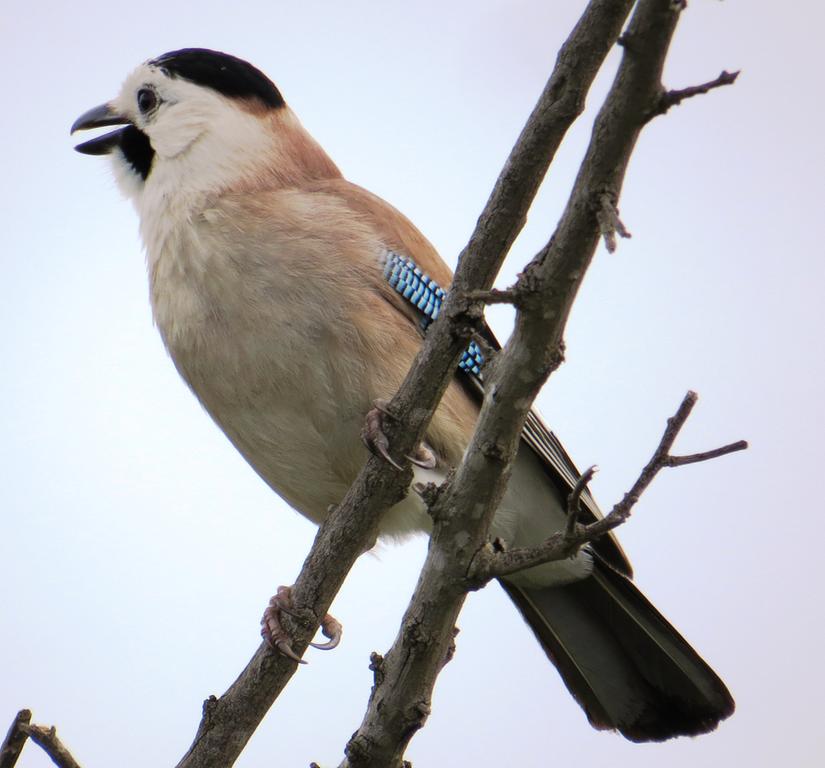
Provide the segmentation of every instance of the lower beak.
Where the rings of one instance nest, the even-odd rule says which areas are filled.
[[[77,131],[113,125],[123,125],[130,124],[130,120],[116,110],[109,104],[103,104],[89,110],[80,116],[73,124],[70,132],[73,133]],[[125,129],[121,128],[80,144],[75,147],[78,152],[91,155],[101,155],[109,153],[120,144],[122,134]]]

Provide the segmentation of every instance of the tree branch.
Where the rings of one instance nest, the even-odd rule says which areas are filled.
[[[554,69],[536,105],[510,154],[468,244],[460,255],[453,286],[461,290],[476,287],[490,287],[510,247],[523,226],[530,206],[549,166],[568,129],[584,109],[586,96],[595,76],[616,40],[634,3],[626,0],[591,0],[558,55]],[[471,257],[472,265],[463,263]]]
[[[410,739],[425,720],[409,715],[428,702],[456,619],[472,581],[467,578],[473,559],[485,545],[492,517],[502,497],[527,415],[536,392],[561,361],[562,336],[570,308],[595,250],[601,230],[597,214],[605,193],[617,201],[627,165],[639,134],[662,91],[661,76],[667,50],[683,4],[665,0],[639,0],[628,29],[624,54],[612,87],[594,125],[592,138],[565,211],[554,235],[519,278],[520,303],[514,333],[499,356],[485,385],[486,394],[475,433],[452,482],[441,487],[431,511],[435,522],[425,564],[396,640],[382,662],[382,683],[374,687],[363,722],[349,742],[342,768],[378,767],[397,768]],[[466,284],[465,262],[460,262],[454,286],[463,292],[474,287]],[[446,311],[430,332],[442,330],[454,318]],[[433,334],[418,363],[436,340]]]
[[[30,710],[24,709],[18,712],[8,731],[6,736],[0,747],[0,768],[14,768],[25,744],[27,737],[27,733],[24,729],[30,722],[32,714]]]
[[[27,708],[18,712],[8,731],[5,739],[0,747],[0,768],[14,768],[28,738],[42,748],[58,768],[81,768],[57,736],[55,726],[47,727],[30,724],[32,713]]]
[[[507,161],[468,244],[460,256],[454,286],[462,290],[489,289],[508,250],[523,225],[528,208],[549,165],[569,126],[583,109],[585,96],[608,51],[616,40],[633,0],[592,0],[560,52],[553,73]],[[293,611],[304,616],[302,623],[284,619],[293,637],[292,647],[300,656],[358,556],[374,543],[380,514],[405,495],[411,478],[411,471],[398,472],[379,459],[372,456],[342,501],[321,526],[292,591]],[[207,699],[195,740],[177,768],[225,768],[232,765],[277,696],[295,671],[296,663],[262,645],[223,697]],[[387,419],[386,431],[398,455],[411,455],[423,436],[436,405],[453,376],[459,358],[481,314],[473,315],[453,290],[449,295],[438,318],[431,326],[410,373],[387,409],[394,418]],[[452,636],[454,620],[445,634],[445,650]]]
[[[531,567],[571,557],[585,544],[593,541],[620,526],[629,518],[633,508],[652,481],[663,468],[680,466],[713,459],[748,447],[747,442],[741,441],[713,450],[688,456],[673,456],[668,453],[697,400],[696,392],[688,392],[675,415],[668,420],[667,427],[654,454],[631,488],[604,518],[588,525],[582,525],[577,522],[578,500],[593,474],[592,468],[583,474],[570,494],[568,504],[568,525],[565,531],[552,535],[541,546],[519,548],[497,553],[487,546],[480,553],[470,573],[470,578],[480,586],[493,578],[500,578]]]

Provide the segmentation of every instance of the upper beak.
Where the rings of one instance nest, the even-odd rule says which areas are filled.
[[[70,133],[78,131],[113,125],[125,125],[131,122],[128,118],[121,114],[109,104],[104,104],[93,108],[82,114],[72,125]],[[101,155],[110,153],[120,143],[121,135],[124,129],[118,129],[75,146],[76,151],[91,155]]]

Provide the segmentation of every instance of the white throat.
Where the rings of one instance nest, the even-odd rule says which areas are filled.
[[[163,252],[176,229],[189,223],[195,213],[203,209],[209,199],[266,173],[266,169],[260,169],[261,159],[272,157],[276,139],[261,118],[243,109],[228,105],[221,96],[209,94],[209,98],[190,103],[170,104],[156,122],[144,128],[155,152],[151,170],[145,182],[138,178],[119,153],[113,153],[116,179],[123,193],[133,201],[140,218],[140,232],[146,251],[150,269]]]
[[[229,125],[199,136],[182,152],[164,158],[159,152],[141,195],[135,202],[140,218],[141,235],[150,261],[160,255],[172,230],[191,222],[192,216],[204,208],[209,199],[239,185],[243,180],[254,176],[256,161],[268,156],[271,139],[262,129],[257,120],[250,115],[240,114],[234,119],[228,121]],[[222,139],[223,130],[228,130],[235,139],[228,145]]]

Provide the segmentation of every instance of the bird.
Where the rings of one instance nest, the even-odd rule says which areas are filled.
[[[109,156],[118,187],[135,206],[146,257],[153,318],[175,367],[207,412],[261,478],[294,509],[318,525],[347,492],[371,449],[390,457],[378,421],[363,441],[361,428],[400,385],[451,284],[451,270],[412,222],[383,199],[345,179],[334,162],[302,125],[270,78],[247,61],[219,51],[185,47],[146,61],[129,74],[115,98],[80,115],[70,131],[118,126],[75,147],[81,154]],[[656,741],[711,731],[734,711],[734,700],[718,675],[634,585],[630,563],[612,534],[593,543],[565,561],[538,566],[499,580],[594,728],[614,730],[633,742]],[[554,434],[534,411],[527,420],[507,490],[491,525],[491,536],[509,547],[536,545],[566,525],[566,497],[580,474]],[[468,347],[413,460],[414,483],[441,482],[461,460],[478,416],[485,352],[474,342]],[[381,518],[380,538],[391,541],[431,527],[421,496],[412,490]],[[595,501],[585,492],[583,514],[601,516]]]

